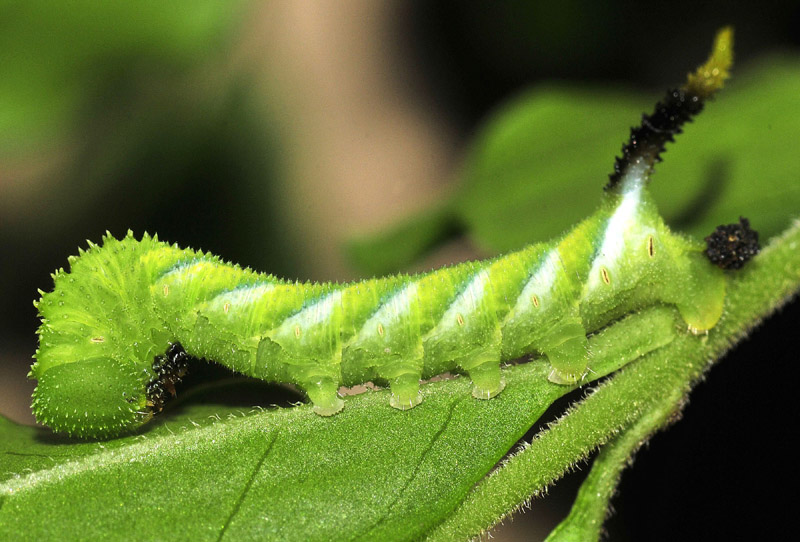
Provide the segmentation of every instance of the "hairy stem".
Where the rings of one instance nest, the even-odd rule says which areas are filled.
[[[610,500],[615,493],[622,471],[632,460],[634,454],[654,433],[665,426],[673,419],[683,403],[682,393],[673,390],[642,415],[634,424],[603,447],[594,461],[591,471],[581,486],[580,490],[569,514],[548,537],[545,542],[586,542],[599,540],[602,532],[603,523],[607,515]]]
[[[677,330],[675,341],[626,367],[533,441],[531,445],[513,457],[492,475],[480,482],[452,514],[430,534],[428,540],[463,540],[478,536],[525,503],[530,497],[538,494],[576,463],[629,427],[662,401],[666,392],[684,397],[706,370],[753,327],[788,300],[800,287],[800,223],[794,223],[783,235],[776,239],[742,271],[731,273],[724,315],[720,323],[705,336],[696,337]]]

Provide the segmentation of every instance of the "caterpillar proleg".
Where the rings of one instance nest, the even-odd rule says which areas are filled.
[[[627,315],[658,305],[676,306],[689,331],[697,333],[712,329],[721,317],[725,295],[725,274],[708,260],[703,243],[669,231],[647,191],[647,181],[665,145],[725,81],[732,61],[730,29],[718,34],[710,58],[692,74],[681,88],[671,91],[635,129],[617,161],[597,211],[560,238],[485,261],[463,263],[416,275],[399,275],[345,284],[292,282],[223,262],[213,255],[160,242],[156,236],[114,238],[110,235],[69,260],[71,270],[54,273],[55,288],[36,303],[41,316],[40,345],[30,375],[39,381],[32,402],[37,419],[58,431],[84,437],[108,437],[144,424],[174,392],[174,384],[185,374],[187,356],[213,360],[240,373],[269,381],[293,383],[307,394],[317,414],[330,417],[344,408],[337,388],[372,381],[389,385],[392,406],[402,411],[420,404],[419,380],[450,371],[465,372],[473,382],[473,396],[487,400],[502,392],[504,384],[500,362],[534,354],[546,357],[551,366],[550,381],[561,384],[579,383],[591,361],[590,335]],[[736,252],[737,261],[758,251],[752,247]]]

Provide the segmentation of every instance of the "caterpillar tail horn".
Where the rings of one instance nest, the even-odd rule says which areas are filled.
[[[688,74],[686,83],[679,88],[669,90],[664,98],[657,103],[652,114],[643,114],[641,124],[631,129],[630,140],[622,146],[622,155],[616,159],[613,172],[609,176],[609,183],[605,186],[606,191],[624,192],[631,184],[640,184],[649,178],[655,163],[661,161],[660,154],[664,152],[666,143],[674,141],[674,137],[682,132],[682,126],[702,111],[706,100],[722,88],[729,74],[733,61],[733,29],[726,26],[716,35],[709,59],[693,72]]]

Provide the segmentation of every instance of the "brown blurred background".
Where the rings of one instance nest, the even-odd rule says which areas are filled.
[[[777,49],[797,50],[800,8],[795,1],[753,5],[680,0],[668,3],[572,0],[556,2],[339,1],[276,0],[269,2],[69,2],[0,2],[0,413],[20,422],[32,422],[28,406],[33,384],[25,378],[36,343],[35,290],[51,288],[50,274],[89,239],[97,241],[107,229],[119,237],[127,230],[157,232],[162,239],[211,251],[233,261],[290,278],[333,280],[358,278],[340,251],[347,236],[385,226],[447,193],[457,182],[459,158],[476,127],[492,108],[530,85],[554,79],[630,86],[650,92],[677,82],[692,63],[704,57],[715,30],[726,23],[735,25],[737,63]],[[565,512],[558,497],[553,505],[536,503],[525,519],[545,520],[533,526],[517,520],[504,528],[506,539],[538,540]],[[424,265],[473,257],[469,242],[455,242]],[[637,539],[630,515],[611,523],[614,540]],[[572,475],[555,494],[568,504],[580,480]]]

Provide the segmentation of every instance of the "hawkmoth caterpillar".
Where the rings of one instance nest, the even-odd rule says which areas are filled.
[[[337,388],[372,381],[390,385],[392,406],[403,411],[419,404],[420,379],[455,370],[469,375],[475,398],[491,399],[504,389],[500,362],[533,353],[546,357],[551,366],[550,381],[573,385],[585,374],[591,357],[588,336],[628,314],[660,303],[675,306],[691,332],[709,331],[721,317],[725,291],[725,273],[707,259],[702,243],[669,231],[645,187],[665,145],[723,84],[732,61],[730,29],[718,34],[710,59],[658,104],[653,115],[645,115],[618,157],[598,210],[557,241],[539,244],[485,261],[464,263],[416,275],[399,275],[345,284],[291,282],[224,262],[213,255],[164,243],[146,234],[138,241],[130,231],[121,241],[109,236],[69,259],[70,270],[53,273],[55,288],[36,303],[42,320],[32,377],[38,380],[32,406],[38,420],[59,431],[82,437],[108,437],[144,424],[174,392],[174,386],[186,371],[187,356],[211,359],[235,371],[269,381],[293,383],[307,394],[317,415],[335,415],[344,405]],[[744,221],[708,238],[708,251],[733,268],[758,250]]]

